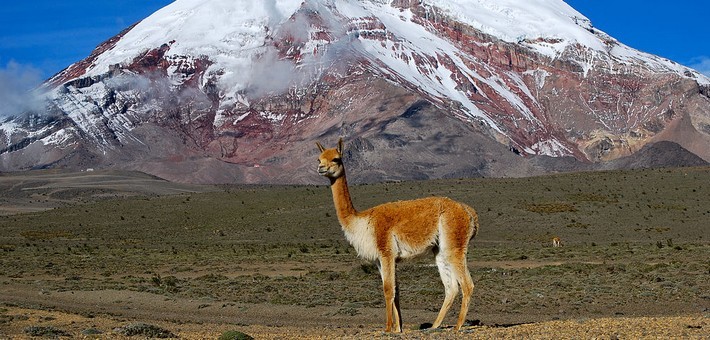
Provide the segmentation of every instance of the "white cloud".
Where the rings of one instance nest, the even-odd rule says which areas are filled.
[[[42,72],[38,69],[31,66],[23,65],[11,60],[7,64],[4,68],[0,68],[0,117],[11,116],[23,113],[24,112],[41,108],[40,102],[36,88],[42,83]]]
[[[699,57],[696,57],[690,60],[688,67],[689,65],[689,67],[694,69],[707,76],[710,77],[710,56],[703,56]]]

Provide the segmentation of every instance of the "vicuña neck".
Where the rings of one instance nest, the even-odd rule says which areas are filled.
[[[358,213],[353,206],[349,191],[345,174],[334,179],[331,179],[331,188],[336,211],[340,223],[343,228],[347,227],[351,218],[352,218]]]

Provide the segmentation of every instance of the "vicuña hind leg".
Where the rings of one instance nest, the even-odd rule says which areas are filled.
[[[445,298],[439,313],[431,328],[438,328],[441,324],[452,304],[454,299],[458,292],[458,284],[451,264],[449,261],[448,257],[443,251],[436,255],[436,262],[443,285],[445,289]]]
[[[456,327],[456,330],[458,330],[462,327],[466,317],[469,307],[469,305],[474,286],[472,279],[467,266],[465,256],[454,265],[454,271],[457,278],[458,283],[461,288],[462,294],[461,307]]]

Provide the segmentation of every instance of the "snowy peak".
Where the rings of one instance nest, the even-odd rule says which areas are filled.
[[[145,52],[166,44],[171,46],[165,58],[208,57],[211,64],[206,74],[220,74],[218,86],[226,93],[235,93],[245,89],[262,75],[254,74],[254,63],[266,56],[270,57],[267,62],[274,63],[271,47],[307,40],[309,45],[301,45],[299,55],[317,53],[319,46],[326,46],[343,38],[329,36],[327,32],[312,31],[315,16],[333,33],[340,35],[343,29],[348,29],[349,37],[356,36],[361,40],[376,32],[370,27],[361,31],[357,26],[358,21],[378,18],[381,32],[395,32],[398,39],[415,47],[426,47],[439,32],[431,30],[431,24],[444,20],[451,21],[505,42],[522,46],[553,59],[571,54],[577,58],[585,74],[590,68],[589,62],[598,59],[612,59],[617,62],[634,63],[640,60],[656,69],[667,69],[682,74],[689,73],[701,83],[710,83],[706,78],[680,66],[628,48],[607,35],[593,28],[589,20],[561,0],[514,1],[468,0],[389,1],[325,0],[273,0],[260,2],[223,0],[177,0],[134,26],[109,49],[97,57],[86,69],[85,77],[103,75],[117,65],[126,65]],[[290,30],[292,40],[274,41],[274,32]],[[456,46],[439,47],[447,52],[455,50]],[[341,27],[348,22],[355,23],[355,27]],[[308,12],[312,13],[311,18],[303,15]]]
[[[215,0],[206,1],[189,0],[178,0],[163,8],[136,25],[112,48],[98,57],[86,72],[89,76],[107,73],[110,66],[128,62],[144,51],[173,41],[169,55],[212,56],[217,67],[236,73],[248,71],[248,65],[263,52],[271,33],[277,31],[283,23],[299,24],[296,14],[303,7],[325,16],[323,11],[334,11],[339,17],[352,19],[385,15],[394,19],[410,10],[424,10],[420,14],[425,20],[436,22],[439,17],[446,17],[503,41],[520,44],[553,58],[561,55],[569,45],[579,44],[594,50],[618,52],[619,56],[630,56],[626,48],[612,50],[619,42],[592,27],[589,20],[561,0],[516,1],[512,0],[493,1],[483,0],[375,1],[338,0],[280,1],[273,0],[260,2]],[[390,20],[388,29],[396,29],[400,24]],[[400,36],[419,35],[418,30]]]
[[[89,74],[99,74],[107,72],[110,65],[125,63],[144,51],[171,42],[170,55],[189,55],[196,56],[205,55],[219,58],[216,62],[238,61],[242,57],[250,57],[249,51],[257,49],[264,45],[266,35],[270,25],[276,25],[289,17],[301,4],[297,1],[282,1],[277,4],[273,2],[232,1],[216,0],[209,1],[191,0],[176,1],[156,12],[133,27],[112,49],[101,55],[89,69]]]
[[[531,46],[541,52],[553,52],[561,53],[568,44],[578,43],[594,49],[603,49],[602,42],[591,32],[592,26],[589,20],[564,2],[559,0],[518,1],[512,0],[491,1],[487,0],[461,0],[455,1],[433,0],[426,3],[441,10],[441,13],[468,25],[484,33],[510,43],[523,43]]]

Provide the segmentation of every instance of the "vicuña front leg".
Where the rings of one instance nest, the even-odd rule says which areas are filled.
[[[403,326],[403,321],[400,306],[400,289],[399,284],[395,276],[395,296],[394,305],[397,318],[397,319],[399,323],[399,330],[401,333]]]
[[[386,307],[386,332],[401,332],[401,326],[398,302],[398,298],[395,275],[395,262],[394,258],[388,257],[382,257],[380,260],[380,272],[383,284],[383,290]]]

